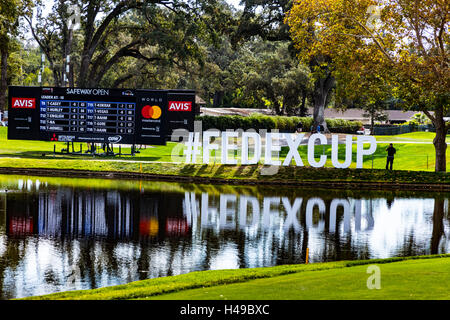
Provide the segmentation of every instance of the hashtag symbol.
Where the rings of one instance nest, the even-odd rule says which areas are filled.
[[[197,155],[200,155],[200,148],[202,145],[200,141],[200,133],[198,132],[189,132],[189,136],[188,140],[185,144],[187,148],[184,151],[184,155],[186,156],[186,160],[185,163],[195,163]]]

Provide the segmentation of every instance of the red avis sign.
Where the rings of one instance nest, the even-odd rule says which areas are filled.
[[[169,111],[191,111],[192,109],[192,102],[190,101],[169,101],[168,110]]]
[[[34,109],[36,104],[35,102],[35,98],[12,98],[12,108],[17,108]]]

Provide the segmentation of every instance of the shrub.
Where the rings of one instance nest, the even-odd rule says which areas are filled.
[[[329,131],[335,133],[349,133],[353,134],[357,131],[363,126],[362,122],[358,121],[354,121],[339,119],[326,119],[326,121]]]
[[[298,119],[297,123],[301,121],[303,125],[303,131],[310,131],[310,129],[313,123],[313,118],[309,117],[299,117],[296,119]]]
[[[298,123],[302,123],[304,132],[309,132],[313,121],[312,117],[303,117],[273,116],[269,116],[257,113],[254,113],[247,117],[235,115],[233,116],[197,116],[196,119],[202,121],[203,130],[207,130],[213,128],[223,131],[230,129],[245,129],[243,130],[253,129],[258,130],[263,129],[270,130],[277,129],[281,132],[292,132],[296,131]],[[326,119],[327,126],[331,132],[338,133],[348,133],[355,134],[362,126],[362,122],[339,119]]]
[[[274,121],[275,121],[276,127],[274,127],[280,131],[280,132],[284,132],[291,131],[290,128],[290,124],[289,117],[283,116],[277,116],[273,117]]]

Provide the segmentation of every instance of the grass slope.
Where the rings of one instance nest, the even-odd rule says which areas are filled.
[[[103,299],[209,299],[334,299],[450,299],[448,288],[450,284],[450,254],[440,255],[355,261],[344,261],[303,265],[288,265],[264,268],[204,271],[175,276],[138,281],[123,285],[90,290],[72,291],[28,298],[41,300],[70,299]],[[366,284],[369,276],[366,272],[368,264],[377,264],[381,270],[381,290],[368,290]]]
[[[343,269],[337,269],[298,273],[265,279],[260,279],[242,283],[187,290],[153,297],[153,299],[176,300],[300,300],[317,300],[324,299],[328,300],[341,299],[347,300],[381,299],[385,300],[390,299],[408,300],[413,299],[450,299],[450,292],[448,288],[450,284],[450,259],[442,259],[437,261],[424,260],[393,263],[380,266],[381,284],[381,290],[369,290],[366,283],[368,278],[371,274],[367,274],[367,266],[361,266]]]
[[[236,183],[250,182],[283,184],[323,182],[330,185],[338,186],[338,184],[361,183],[381,184],[385,187],[394,187],[398,184],[413,184],[426,186],[432,184],[446,185],[450,184],[450,176],[446,173],[398,170],[399,171],[389,171],[377,169],[344,169],[297,167],[276,167],[276,174],[270,175],[262,175],[263,165],[246,166],[177,164],[167,163],[134,163],[99,161],[44,160],[38,161],[31,159],[16,159],[6,165],[0,161],[0,167],[8,167],[3,173],[11,172],[9,168],[34,168],[74,170],[84,170],[106,172],[137,173],[143,174],[140,178],[150,178],[155,175],[162,175],[172,177],[188,177],[204,178],[203,183],[225,181],[230,184],[230,179]],[[54,171],[50,170],[51,175],[62,175]],[[70,177],[76,176],[76,172],[69,172]],[[33,175],[39,175],[39,172],[32,172]]]
[[[383,135],[375,136],[378,142],[379,141],[387,141],[391,142],[406,141],[427,142],[433,142],[434,136],[435,138],[435,133],[431,132],[427,132],[422,131],[418,132],[412,132],[403,134],[395,135]],[[447,142],[450,137],[450,135],[446,136],[447,140]]]
[[[413,144],[409,143],[395,143],[397,153],[394,165],[395,172],[388,172],[384,170],[386,158],[385,150],[387,144],[380,143],[374,156],[364,157],[364,170],[355,170],[356,156],[356,145],[353,145],[353,162],[350,169],[333,169],[331,162],[331,145],[316,146],[316,158],[325,153],[328,157],[326,168],[316,169],[308,166],[307,157],[307,146],[302,145],[299,149],[305,167],[297,167],[294,163],[288,167],[280,166],[275,175],[261,175],[262,166],[235,166],[215,164],[208,165],[194,164],[185,165],[183,157],[172,159],[171,152],[178,145],[170,142],[165,146],[159,146],[144,148],[136,157],[126,156],[113,158],[109,157],[94,157],[86,155],[65,155],[59,154],[52,156],[54,142],[6,140],[6,128],[0,126],[0,167],[7,168],[39,168],[73,170],[87,170],[91,171],[145,173],[155,175],[163,175],[225,179],[272,181],[280,181],[285,182],[294,181],[380,182],[428,184],[432,183],[449,184],[450,178],[444,173],[434,173],[434,147],[430,142],[435,134],[429,132],[408,134],[389,137],[380,135],[377,139],[418,139],[428,143]],[[286,157],[289,148],[283,147],[280,154],[281,161]],[[344,145],[339,145],[339,152],[340,160],[345,157]],[[447,151],[448,166],[450,169],[450,147]],[[56,143],[58,151],[66,145],[63,143]],[[173,159],[182,163],[172,163]],[[180,155],[183,149],[179,148]],[[81,144],[76,144],[77,149]]]

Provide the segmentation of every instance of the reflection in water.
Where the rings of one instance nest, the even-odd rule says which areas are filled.
[[[94,288],[124,283],[141,279],[185,273],[198,270],[256,267],[304,263],[307,247],[310,262],[358,259],[450,252],[449,200],[432,194],[426,198],[388,193],[373,195],[354,192],[289,188],[230,188],[220,191],[215,186],[204,186],[151,183],[152,188],[95,188],[86,183],[84,187],[58,186],[44,180],[18,178],[0,184],[0,298],[21,297],[66,290]]]

